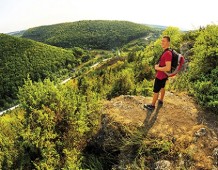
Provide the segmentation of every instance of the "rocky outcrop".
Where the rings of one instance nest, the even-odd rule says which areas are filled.
[[[181,169],[210,169],[217,168],[218,143],[216,132],[212,128],[201,122],[199,116],[203,113],[201,111],[190,97],[185,94],[176,94],[167,92],[163,107],[157,106],[153,112],[143,109],[143,104],[151,102],[151,98],[140,96],[120,96],[109,101],[105,101],[103,109],[102,122],[99,132],[88,145],[90,148],[94,147],[92,154],[100,155],[95,151],[104,152],[106,156],[102,163],[109,169],[117,170],[152,169],[160,170]]]

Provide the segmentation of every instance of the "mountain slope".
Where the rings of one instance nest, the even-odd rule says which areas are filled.
[[[30,40],[10,36],[4,34],[0,34],[0,80],[1,78],[0,85],[0,107],[7,106],[7,102],[12,103],[13,99],[16,99],[16,95],[17,93],[18,87],[23,85],[25,79],[29,76],[32,80],[36,81],[41,79],[42,80],[49,77],[54,78],[58,74],[64,74],[60,72],[69,65],[75,65],[76,61],[72,51],[68,51],[60,48],[54,47]]]
[[[151,102],[151,98],[139,96],[120,96],[109,101],[105,101],[103,110],[102,123],[101,128],[96,136],[89,144],[87,148],[87,154],[95,155],[97,159],[101,160],[102,153],[108,153],[102,164],[108,164],[109,161],[114,163],[110,166],[117,170],[124,169],[161,169],[161,167],[166,170],[183,169],[217,169],[217,154],[218,146],[217,135],[218,133],[217,116],[206,118],[201,115],[205,115],[190,97],[185,94],[174,94],[167,91],[164,106],[163,107],[159,107],[153,112],[148,111],[143,109],[143,104]],[[109,156],[113,154],[113,159]]]
[[[23,33],[23,37],[28,38],[48,44],[61,47],[68,48],[74,47],[76,46],[84,48],[107,49],[111,49],[119,47],[125,44],[134,39],[141,37],[146,36],[150,33],[153,32],[152,29],[147,26],[130,22],[124,21],[108,21],[100,20],[88,21],[84,20],[86,21],[81,21],[69,23],[56,24],[56,25],[43,26],[29,29]]]
[[[21,37],[26,30],[22,30],[20,31],[10,32],[6,34],[9,35],[17,37]]]

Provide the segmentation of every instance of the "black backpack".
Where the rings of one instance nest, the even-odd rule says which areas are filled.
[[[178,72],[182,70],[181,68],[182,68],[185,62],[185,60],[184,56],[172,49],[168,49],[170,48],[166,49],[163,53],[169,50],[169,52],[170,50],[172,54],[171,69],[171,70],[167,72],[164,73],[167,74],[168,78],[169,77],[175,76]]]

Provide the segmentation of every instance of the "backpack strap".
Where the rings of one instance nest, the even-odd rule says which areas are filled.
[[[160,64],[159,63],[163,54],[167,51],[171,51],[171,52],[173,51],[169,48],[168,48],[164,50],[160,56],[159,59],[156,64]]]

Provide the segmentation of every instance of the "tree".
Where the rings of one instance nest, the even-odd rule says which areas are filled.
[[[114,84],[112,88],[110,95],[109,93],[109,98],[116,97],[120,95],[124,95],[131,94],[131,93],[134,88],[134,86],[133,81],[134,83],[134,78],[131,70],[124,70],[118,74]]]
[[[218,69],[218,52],[217,48],[218,44],[218,26],[213,25],[209,25],[202,31],[200,33],[196,40],[194,47],[194,55],[193,59],[190,64],[190,68],[189,79],[192,85],[192,89],[191,90],[194,95],[197,99],[200,104],[206,108],[215,112],[216,113],[218,113],[216,108],[218,107],[218,81],[217,77]]]
[[[23,88],[19,88],[19,99],[23,108],[25,109],[25,113],[24,128],[21,134],[22,139],[20,144],[23,148],[23,152],[20,157],[22,161],[20,161],[20,167],[27,167],[30,169],[59,169],[64,168],[75,169],[79,168],[81,156],[80,153],[85,146],[85,142],[95,131],[95,129],[98,125],[98,117],[100,112],[99,110],[98,99],[92,93],[92,96],[84,96],[70,86],[56,86],[48,80],[43,81],[45,82],[34,83],[30,80],[27,80]]]

